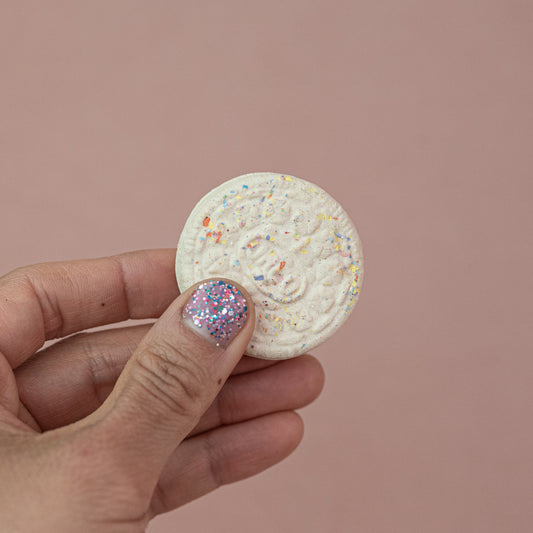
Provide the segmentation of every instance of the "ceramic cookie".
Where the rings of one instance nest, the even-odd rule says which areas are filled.
[[[345,321],[355,306],[360,292],[363,274],[362,245],[354,225],[339,203],[317,185],[293,176],[274,173],[251,173],[226,181],[203,197],[190,214],[178,243],[176,261],[176,276],[181,291],[206,278],[227,278],[241,284],[250,294],[256,306],[256,328],[246,351],[248,355],[269,359],[284,359],[297,356],[315,347],[334,333]]]

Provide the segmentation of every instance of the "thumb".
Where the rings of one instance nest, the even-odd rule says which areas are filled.
[[[145,336],[123,370],[111,394],[100,408],[89,417],[98,429],[106,432],[107,438],[122,463],[133,471],[143,470],[142,481],[155,483],[170,454],[192,429],[212,402],[244,351],[252,335],[255,322],[255,315],[251,298],[245,290],[228,280],[217,279],[204,281],[183,293],[168,308]]]

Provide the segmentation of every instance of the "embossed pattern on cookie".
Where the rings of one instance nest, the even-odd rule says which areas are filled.
[[[256,327],[246,353],[253,356],[271,359],[284,359],[299,355],[315,347],[335,332],[345,321],[358,300],[363,276],[363,259],[361,242],[354,225],[342,207],[321,188],[303,179],[276,173],[252,173],[234,178],[214,189],[201,199],[188,218],[178,244],[176,260],[176,274],[179,287],[183,291],[198,281],[212,277],[223,277],[236,281],[248,290],[256,306]]]

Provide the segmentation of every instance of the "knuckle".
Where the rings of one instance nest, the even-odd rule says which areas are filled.
[[[222,425],[233,424],[238,418],[239,407],[241,407],[237,393],[231,382],[225,384],[218,396],[217,394],[216,404],[218,419]]]
[[[27,297],[37,302],[41,313],[44,330],[44,335],[48,339],[66,336],[68,329],[61,304],[56,294],[49,287],[55,283],[75,285],[66,268],[58,263],[39,263],[16,268],[4,278],[4,282],[16,289],[19,295],[23,294]]]
[[[181,416],[198,416],[206,400],[206,384],[208,380],[207,370],[203,368],[196,360],[193,353],[184,352],[180,347],[162,339],[145,346],[139,355],[134,359],[136,366],[134,374],[138,382],[146,391],[166,408]]]
[[[42,278],[47,273],[46,263],[36,263],[38,264],[33,264],[21,266],[15,268],[2,276],[0,279],[3,285],[10,286],[25,288],[30,283],[33,287],[33,280]]]
[[[15,280],[21,280],[35,273],[35,272],[38,267],[37,265],[25,265],[17,267],[8,273],[5,277]]]
[[[220,455],[219,448],[215,443],[214,439],[211,434],[207,434],[203,441],[203,452],[205,459],[209,476],[214,487],[217,488],[227,483],[227,482],[224,470],[224,462]]]

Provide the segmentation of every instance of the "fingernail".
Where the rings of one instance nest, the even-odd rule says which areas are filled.
[[[202,283],[198,286],[185,306],[183,312],[184,322],[198,334],[209,340],[218,346],[225,348],[239,332],[246,322],[248,315],[248,305],[244,296],[234,285],[222,280],[211,280]]]

